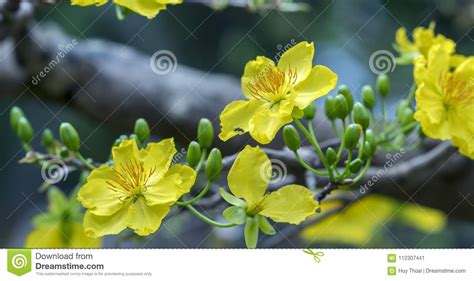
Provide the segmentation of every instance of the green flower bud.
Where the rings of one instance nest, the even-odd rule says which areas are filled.
[[[364,130],[368,128],[370,124],[370,114],[368,111],[361,103],[357,102],[354,106],[354,120],[356,123],[361,125]]]
[[[415,121],[414,116],[414,110],[409,107],[405,107],[404,109],[400,110],[400,114],[397,117],[397,119],[400,125],[404,126],[409,124]]]
[[[207,148],[211,147],[213,141],[214,135],[214,130],[212,124],[208,119],[204,118],[202,118],[199,123],[198,128],[198,141],[202,148]]]
[[[365,141],[363,148],[363,152],[364,152],[363,156],[367,157],[365,158],[370,158],[372,157],[374,152],[376,152],[372,149],[374,149],[368,141]],[[376,147],[375,148],[376,150]]]
[[[285,143],[288,147],[289,149],[293,151],[297,151],[301,146],[301,142],[299,134],[295,127],[291,125],[286,125],[283,129],[283,138]]]
[[[363,161],[360,159],[356,159],[349,163],[349,169],[353,174],[358,173],[361,169],[363,165]]]
[[[60,139],[61,141],[69,150],[74,151],[78,151],[81,145],[79,135],[73,126],[69,123],[65,122],[60,125]]]
[[[193,141],[189,144],[187,152],[187,161],[189,165],[189,166],[194,167],[199,163],[201,156],[201,148],[198,142]]]
[[[346,129],[344,136],[344,146],[348,149],[350,150],[354,149],[357,145],[361,136],[362,128],[359,124],[350,124]]]
[[[52,132],[49,128],[46,128],[43,132],[42,134],[41,143],[43,146],[43,147],[47,148],[51,147],[54,143],[55,139],[54,140],[54,136]]]
[[[312,120],[314,117],[316,113],[316,107],[312,104],[311,104],[305,108],[304,111],[304,118],[308,120]]]
[[[32,140],[34,133],[32,127],[27,118],[23,117],[19,117],[17,125],[16,123],[17,130],[16,132],[18,136],[23,143],[28,143]]]
[[[410,106],[410,102],[406,100],[402,100],[398,105],[396,111],[396,113],[397,119],[398,117],[403,109],[404,109]]]
[[[382,74],[378,76],[377,81],[377,86],[379,94],[383,97],[385,97],[388,95],[390,88],[390,82],[389,78],[386,74]]]
[[[377,142],[375,134],[372,129],[367,129],[365,133],[366,141],[368,144],[369,142],[370,150],[366,150],[369,151],[370,151],[371,156],[372,155],[376,152],[377,148]]]
[[[348,105],[349,111],[349,112],[352,111],[354,104],[354,100],[351,92],[347,86],[345,85],[341,85],[338,89],[338,93],[343,95],[346,99]]]
[[[395,138],[392,142],[392,144],[396,147],[403,147],[405,143],[406,139],[406,137],[402,134],[400,134],[395,137]]]
[[[210,153],[208,158],[206,162],[205,172],[208,179],[211,181],[215,180],[219,175],[222,169],[222,156],[220,150],[216,148],[213,148]]]
[[[62,159],[69,157],[70,153],[68,149],[65,147],[61,147],[59,154],[61,158],[64,158]]]
[[[335,98],[332,96],[328,96],[325,101],[325,113],[328,118],[328,119],[333,120],[336,118],[335,107]]]
[[[375,93],[373,89],[370,85],[365,85],[362,89],[362,94],[363,104],[370,110],[371,110],[375,107],[376,103],[376,98]]]
[[[335,111],[336,117],[340,119],[344,119],[349,113],[349,107],[348,103],[346,99],[343,95],[340,94],[336,96],[334,101],[335,107]]]
[[[326,158],[330,165],[332,165],[336,163],[337,159],[337,155],[334,149],[330,147],[326,150]]]
[[[139,142],[142,143],[144,143],[149,138],[150,134],[150,130],[149,125],[145,119],[141,118],[140,118],[136,120],[134,128],[134,133],[137,137]]]
[[[19,120],[22,117],[24,117],[24,114],[20,107],[14,106],[13,106],[10,111],[10,123],[11,127],[16,134],[17,132],[17,128]]]

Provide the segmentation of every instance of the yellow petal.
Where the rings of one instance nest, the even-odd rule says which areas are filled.
[[[459,138],[455,136],[452,139],[452,145],[457,147],[459,148],[459,152],[465,156],[473,160],[474,160],[474,135],[472,135],[469,139]]]
[[[94,5],[99,6],[104,4],[107,3],[107,0],[71,0],[71,4],[74,5],[83,6],[87,6]]]
[[[455,137],[463,142],[472,142],[472,138],[474,137],[474,103],[469,106],[451,106],[447,112],[447,116],[449,124],[450,134],[451,138]]]
[[[249,209],[253,209],[262,199],[270,179],[271,175],[268,171],[269,168],[271,172],[271,163],[268,157],[263,150],[258,147],[252,147],[247,145],[238,155],[229,172],[228,177],[229,190],[236,196],[245,200],[247,203]]]
[[[299,84],[295,86],[295,90],[297,94],[295,102],[300,109],[304,109],[316,99],[325,95],[329,93],[336,85],[338,80],[338,76],[328,68],[321,65],[316,65],[311,71],[307,78]]]
[[[235,101],[226,106],[220,116],[221,124],[221,133],[219,134],[219,138],[224,141],[226,141],[234,136],[243,134],[249,131],[249,124],[250,120],[254,115],[262,106],[265,102],[258,100],[252,100],[250,101]]]
[[[276,67],[273,61],[267,58],[259,55],[256,59],[248,62],[245,67],[244,73],[241,80],[242,89],[244,96],[250,99],[254,99],[254,98],[249,88],[256,83],[259,79],[259,77],[265,76],[266,71],[268,71],[272,67]]]
[[[312,192],[303,186],[297,185],[289,185],[284,187],[283,187],[278,190],[267,195],[261,204],[261,215],[268,217],[277,222],[282,222],[294,224],[299,224],[308,217],[314,214],[318,204],[313,199],[314,195]]]
[[[417,48],[414,43],[409,40],[407,36],[407,32],[405,28],[399,28],[396,32],[396,42],[399,47],[401,52],[413,52],[417,51]]]
[[[442,76],[449,71],[450,53],[444,48],[440,45],[435,45],[430,49],[427,62],[427,70],[425,80],[428,79],[433,83],[437,83]]]
[[[117,189],[113,190],[109,188],[111,183],[115,178],[116,171],[111,167],[106,165],[103,165],[98,168],[94,169],[88,177],[86,183],[79,191],[77,197],[78,201],[91,212],[96,215],[108,216],[113,214],[123,207],[123,199],[128,196],[123,189]]]
[[[461,60],[458,56],[459,60],[458,63],[459,63],[455,70],[453,75],[455,80],[465,80],[468,84],[469,82],[471,87],[473,87],[474,85],[474,57],[463,57]]]
[[[95,238],[100,237],[106,235],[118,234],[127,227],[127,223],[129,218],[129,210],[130,202],[121,209],[114,214],[110,216],[99,216],[95,215],[89,211],[86,211],[84,218],[84,230],[87,235]]]
[[[135,163],[136,161],[140,161],[138,146],[135,139],[127,140],[121,142],[118,147],[114,147],[112,150],[112,158],[114,162],[114,166],[116,170],[120,172],[127,173],[126,166],[131,163]]]
[[[291,123],[293,119],[292,114],[294,107],[294,101],[290,100],[283,100],[275,104],[266,104],[267,109],[258,111],[250,120],[250,134],[254,140],[262,144],[267,144],[271,142],[274,138],[278,131],[286,124]]]
[[[29,234],[26,240],[25,245],[26,248],[99,248],[101,245],[101,239],[98,239],[86,236],[84,229],[80,224],[74,223],[70,225],[69,236],[66,236],[63,228],[61,228],[61,223],[50,227],[44,227],[36,229]]]
[[[168,138],[161,141],[157,143],[148,143],[146,150],[141,150],[141,161],[143,161],[145,171],[156,171],[150,177],[147,182],[148,185],[152,185],[162,178],[168,170],[171,163],[176,152],[174,141],[172,138]]]
[[[154,18],[158,13],[159,11],[167,9],[166,8],[166,4],[163,4],[156,1],[146,0],[113,0],[115,3],[125,7],[141,15],[145,16],[150,19]]]
[[[424,83],[416,90],[416,98],[417,110],[414,116],[417,121],[419,122],[424,133],[429,137],[444,140],[450,139],[449,128],[449,124],[447,121],[447,117],[442,94],[435,86],[428,83]]]
[[[282,55],[278,63],[278,68],[286,72],[292,71],[294,73],[296,70],[297,77],[295,81],[295,85],[307,78],[311,71],[314,54],[314,43],[302,42],[291,48]]]
[[[140,197],[130,208],[130,218],[128,223],[128,227],[134,230],[136,234],[142,236],[146,236],[151,234],[155,232],[159,228],[164,217],[169,213],[170,207],[166,205],[162,205],[148,206],[144,198]]]
[[[146,202],[149,206],[160,204],[173,204],[184,194],[189,192],[194,183],[196,178],[196,174],[194,170],[188,166],[180,165],[173,165],[168,171],[162,178],[162,179],[155,184],[151,186],[147,187],[146,191],[143,192]]]

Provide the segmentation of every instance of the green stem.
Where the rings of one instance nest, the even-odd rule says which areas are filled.
[[[411,87],[410,90],[409,94],[407,98],[408,101],[410,102],[415,98],[416,88],[417,90],[416,83],[414,82]]]
[[[335,120],[332,120],[331,123],[333,131],[334,131],[339,139],[342,139],[342,136],[339,130],[336,125]]]
[[[366,140],[366,135],[364,130],[363,135],[363,139],[361,147],[360,147],[358,155],[358,159],[361,159],[363,155],[364,151],[365,144]]]
[[[387,138],[388,139],[395,136],[391,136],[394,134],[401,132],[401,133],[405,133],[409,131],[415,127],[418,123],[417,122],[413,122],[411,123],[406,125],[402,127],[397,131],[393,131],[388,133]]]
[[[178,201],[177,204],[181,206],[184,206],[196,203],[199,200],[206,195],[210,188],[212,184],[212,182],[208,180],[203,190],[195,197],[187,201]]]
[[[301,157],[296,150],[295,152],[294,150],[295,157],[296,157],[298,162],[306,169],[310,171],[319,176],[328,176],[328,174],[322,171],[317,170],[308,165]]]
[[[92,164],[79,153],[81,152],[76,152],[76,155],[79,160],[88,168],[92,170],[96,168],[93,164]]]
[[[351,184],[354,184],[358,182],[366,173],[367,172],[369,167],[370,167],[371,161],[372,160],[368,160],[366,163],[366,164],[363,169],[357,177],[353,179],[353,183]]]
[[[196,173],[200,173],[199,172],[202,166],[204,161],[205,161],[207,154],[207,149],[204,148],[202,151],[201,158],[195,168]]]
[[[301,121],[295,118],[294,121],[296,123],[299,128],[308,139],[314,148],[321,160],[323,164],[328,171],[328,175],[330,180],[333,181],[334,175],[333,176],[333,171],[328,162],[317,141],[315,136],[310,133],[301,122]]]
[[[382,97],[381,105],[382,117],[382,131],[384,131],[384,129],[386,126],[386,101],[385,97]]]
[[[213,220],[201,213],[197,210],[191,205],[186,205],[185,207],[193,214],[204,222],[208,224],[216,227],[225,228],[231,227],[235,226],[235,224],[229,223],[220,223]]]

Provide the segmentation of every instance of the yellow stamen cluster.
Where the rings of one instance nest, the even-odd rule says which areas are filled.
[[[284,71],[277,68],[267,68],[260,73],[256,78],[256,83],[250,83],[248,87],[252,96],[257,99],[268,101],[272,101],[279,96],[280,93],[288,94],[289,89],[287,89],[297,81],[297,71],[290,69],[288,71]]]
[[[139,193],[142,191],[146,191],[146,185],[148,180],[155,172],[157,168],[152,168],[146,171],[143,163],[137,160],[133,159],[124,164],[121,164],[121,170],[124,172],[117,172],[114,179],[106,182],[110,186],[106,187],[114,191],[124,191],[128,193]]]

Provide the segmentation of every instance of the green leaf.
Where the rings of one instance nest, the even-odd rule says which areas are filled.
[[[252,248],[252,249],[256,248],[258,240],[258,235],[259,229],[258,218],[256,217],[247,217],[246,222],[244,233],[245,241],[247,248]]]
[[[264,233],[268,235],[275,235],[276,233],[276,231],[266,218],[263,216],[259,216],[258,219],[260,230]]]
[[[244,200],[240,199],[229,193],[224,189],[222,188],[220,188],[219,192],[223,199],[229,203],[229,204],[245,209],[248,207],[246,202]]]
[[[235,206],[232,206],[224,210],[223,215],[226,220],[230,222],[238,225],[243,224],[246,222],[246,214],[245,210],[239,207]]]

